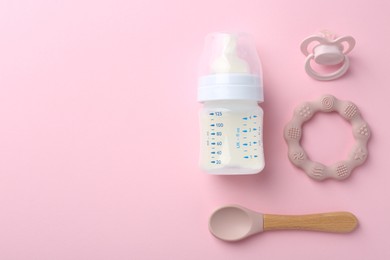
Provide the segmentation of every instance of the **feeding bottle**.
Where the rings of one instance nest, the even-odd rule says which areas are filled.
[[[264,101],[261,66],[254,43],[249,35],[241,33],[212,33],[207,36],[203,53],[201,65],[201,72],[198,85],[198,101],[204,104],[200,112],[201,137],[200,166],[204,171],[213,174],[254,174],[260,172],[264,167],[263,136],[263,111],[258,104]]]

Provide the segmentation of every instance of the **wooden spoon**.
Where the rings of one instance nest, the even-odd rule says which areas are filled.
[[[209,220],[209,230],[214,236],[222,240],[229,241],[237,241],[258,233],[265,231],[278,230],[301,230],[340,233],[347,233],[353,231],[356,227],[358,223],[357,219],[352,213],[346,212],[334,212],[314,214],[304,215],[280,215],[264,214],[253,211],[237,205],[229,205],[218,209],[212,214]]]

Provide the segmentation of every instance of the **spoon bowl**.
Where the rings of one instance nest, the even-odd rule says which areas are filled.
[[[209,225],[209,229],[213,235],[220,239],[227,241],[236,241],[244,238],[258,232],[262,232],[262,225],[263,219],[261,214],[254,212],[236,205],[231,205],[220,208],[215,211],[210,218]]]

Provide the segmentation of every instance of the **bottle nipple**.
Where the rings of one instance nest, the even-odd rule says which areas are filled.
[[[238,73],[249,74],[250,70],[247,62],[239,57],[237,51],[237,37],[232,34],[221,34],[221,40],[222,48],[221,55],[214,60],[211,65],[211,69],[212,73],[218,74],[229,73]]]

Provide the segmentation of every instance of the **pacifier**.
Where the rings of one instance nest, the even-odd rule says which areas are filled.
[[[305,69],[308,75],[315,79],[323,81],[332,80],[336,79],[345,74],[349,67],[349,58],[345,55],[351,52],[355,45],[355,39],[350,36],[345,36],[336,38],[336,35],[328,31],[322,31],[317,35],[313,35],[308,37],[302,42],[300,47],[303,54],[307,56],[305,64]],[[311,60],[313,60],[320,65],[327,66],[342,65],[339,69],[331,73],[323,74],[314,70],[311,64]]]

